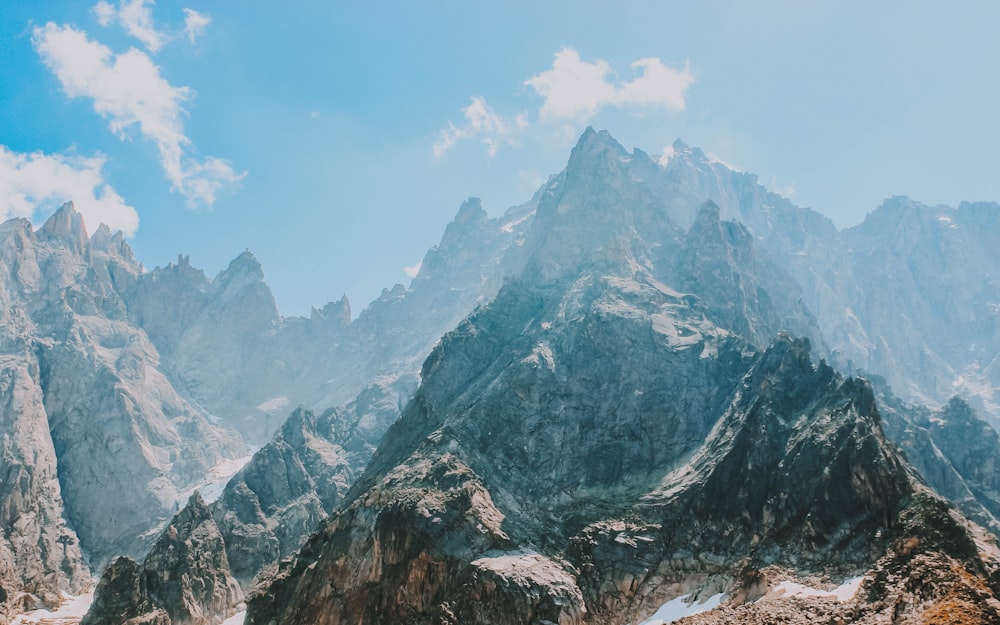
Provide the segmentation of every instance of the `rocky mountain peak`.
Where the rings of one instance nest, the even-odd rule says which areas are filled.
[[[221,622],[243,598],[243,593],[230,571],[223,540],[209,507],[196,490],[183,510],[167,526],[141,565],[127,558],[118,558],[104,574],[96,591],[93,604],[82,621],[83,625],[142,623],[153,625],[210,625]]]
[[[279,319],[278,309],[271,292],[264,280],[264,272],[259,261],[250,250],[246,250],[230,262],[227,268],[218,274],[212,285],[213,291],[217,296],[216,306],[226,306],[237,301],[246,311],[246,316],[243,322],[249,324],[268,324]]]
[[[598,133],[591,128],[580,138],[562,175],[551,180],[539,200],[532,226],[519,253],[523,256],[523,264],[533,280],[552,281],[573,276],[587,266],[596,272],[629,275],[650,264],[650,249],[673,240],[678,234],[663,205],[642,181],[637,179],[632,170],[634,158],[605,131]]]
[[[346,326],[350,324],[352,320],[352,313],[350,301],[345,293],[339,300],[329,302],[320,309],[312,308],[310,318],[315,321],[324,320],[333,320],[339,325]]]
[[[996,229],[1000,220],[1000,204],[993,202],[961,202],[956,213],[961,221],[975,224],[988,225],[992,228]]]
[[[596,173],[595,168],[611,159],[628,158],[628,153],[625,149],[607,130],[595,131],[592,127],[588,126],[571,152],[567,167],[567,172],[573,172],[579,176]]]
[[[883,236],[887,234],[899,239],[903,243],[910,243],[936,229],[951,225],[950,209],[940,206],[933,207],[914,200],[906,196],[893,196],[883,201],[881,205],[867,215],[863,223],[849,230],[851,232],[864,231],[881,233]]]
[[[261,264],[254,254],[248,249],[236,256],[229,264],[228,267],[217,276],[216,281],[222,284],[227,284],[235,282],[243,283],[260,282],[264,282],[264,272]]]
[[[681,166],[702,168],[711,166],[712,162],[701,148],[689,145],[678,137],[671,145],[673,152],[668,163],[668,167],[672,164],[676,167]]]
[[[76,211],[73,202],[66,202],[49,218],[38,232],[39,237],[44,240],[57,240],[65,242],[76,252],[82,252],[87,248],[89,241],[86,234],[86,230],[82,215]]]
[[[718,205],[712,200],[707,200],[700,208],[687,234],[687,238],[696,241],[701,241],[707,243],[732,245],[743,247],[751,245],[753,238],[745,226],[738,222],[729,220],[724,221],[721,217],[721,211]]]
[[[471,222],[482,222],[487,220],[488,216],[482,205],[480,198],[475,197],[471,197],[462,203],[458,212],[453,221],[458,224],[463,224]]]
[[[90,244],[93,249],[105,252],[124,261],[129,265],[137,265],[132,248],[126,243],[124,235],[121,231],[112,232],[108,226],[102,222],[90,239]]]

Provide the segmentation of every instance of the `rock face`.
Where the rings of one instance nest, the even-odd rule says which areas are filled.
[[[1000,310],[997,306],[1000,269],[1000,258],[994,242],[1000,233],[1000,205],[963,203],[956,209],[921,205],[906,198],[892,198],[870,214],[862,224],[843,233],[857,282],[850,306],[865,324],[868,340],[860,342],[865,351],[854,362],[886,377],[894,392],[907,399],[944,404],[953,394],[961,393],[997,424],[1000,373],[995,363],[1000,349]]]
[[[203,481],[214,465],[245,453],[244,443],[265,444],[293,405],[321,407],[352,401],[360,407],[338,415],[336,437],[350,461],[334,479],[316,465],[305,488],[318,503],[297,528],[279,541],[281,547],[240,571],[250,575],[295,547],[329,510],[367,460],[398,410],[396,396],[388,412],[376,387],[411,388],[418,365],[440,335],[500,286],[502,252],[521,237],[535,204],[513,209],[502,219],[489,219],[476,199],[465,203],[439,246],[431,250],[412,288],[388,290],[353,322],[346,298],[314,312],[310,319],[280,318],[258,262],[247,251],[212,281],[183,258],[165,268],[145,273],[122,237],[101,226],[90,236],[70,203],[36,231],[25,219],[0,224],[0,376],[2,385],[5,486],[0,494],[0,509],[7,510],[9,541],[0,546],[0,585],[11,612],[58,602],[59,592],[79,592],[86,583],[86,560],[98,571],[117,554],[141,557],[176,510],[180,495]],[[267,521],[285,528],[282,518]]]
[[[863,572],[893,547],[919,489],[903,460],[882,435],[872,389],[862,381],[842,378],[824,365],[812,366],[806,342],[781,341],[762,355],[752,355],[746,343],[727,338],[716,354],[701,359],[712,339],[672,348],[663,337],[631,342],[615,327],[650,325],[649,319],[610,319],[606,298],[589,303],[606,312],[600,328],[612,336],[601,342],[584,318],[560,324],[546,313],[546,296],[508,285],[493,304],[448,336],[426,362],[421,389],[388,435],[342,511],[330,520],[251,602],[247,623],[373,623],[389,621],[479,623],[604,623],[641,620],[682,588],[713,586],[732,593],[746,572],[777,564],[805,571]],[[620,367],[634,360],[644,365],[664,360],[673,364],[644,378]],[[548,324],[549,353],[535,348],[542,325]],[[960,538],[966,529],[953,520],[948,529]],[[927,527],[916,521],[909,527],[920,538]],[[978,564],[988,574],[1000,561]],[[575,374],[559,378],[560,368]]]
[[[89,585],[89,574],[76,534],[66,523],[64,502],[58,480],[56,454],[49,434],[38,378],[38,362],[29,354],[7,354],[0,356],[0,406],[3,448],[0,458],[0,525],[4,530],[0,545],[0,617],[5,622],[20,610],[59,605],[61,592],[77,594]]]
[[[177,508],[179,496],[201,482],[214,464],[244,454],[244,444],[263,445],[295,404],[324,408],[352,400],[379,376],[410,379],[436,339],[499,286],[498,254],[519,237],[534,205],[514,209],[503,219],[488,219],[476,200],[465,204],[441,244],[428,253],[424,270],[412,288],[388,291],[353,323],[347,298],[315,311],[310,319],[280,318],[257,260],[247,251],[212,281],[183,258],[165,268],[144,273],[122,236],[100,226],[89,239],[80,216],[69,203],[36,232],[25,219],[0,224],[0,353],[7,382],[2,398],[13,407],[7,414],[4,433],[14,440],[7,458],[18,493],[11,510],[46,509],[38,518],[66,548],[44,549],[46,563],[25,565],[53,571],[55,554],[63,552],[81,568],[80,548],[96,571],[118,553],[141,557]],[[371,453],[388,424],[373,417],[361,425],[362,433],[339,432]],[[34,573],[10,574],[33,589]],[[38,591],[56,597],[56,585]],[[38,477],[17,478],[21,469]],[[59,489],[49,479],[58,475]]]
[[[463,203],[454,221],[447,227],[440,244],[429,250],[409,289],[399,285],[386,290],[353,321],[347,297],[314,311],[309,318],[284,318],[278,314],[258,261],[247,251],[211,281],[183,255],[178,262],[139,276],[133,287],[124,294],[131,321],[146,330],[163,357],[163,367],[179,389],[242,434],[255,447],[267,442],[292,408],[301,405],[318,412],[351,401],[377,377],[414,373],[439,337],[452,328],[478,304],[492,299],[504,277],[503,253],[522,238],[537,201],[510,209],[501,219],[489,219],[476,198]]]
[[[491,220],[475,198],[465,202],[408,287],[388,288],[354,320],[346,297],[298,319],[279,316],[258,261],[247,251],[212,280],[185,259],[144,273],[121,236],[101,227],[88,239],[80,216],[67,205],[37,232],[23,219],[0,224],[0,400],[4,407],[0,509],[9,529],[0,542],[0,602],[11,613],[83,588],[84,559],[98,568],[121,552],[140,558],[175,511],[180,493],[190,491],[215,464],[264,445],[215,503],[191,503],[170,525],[188,540],[164,536],[142,564],[120,559],[107,569],[92,618],[154,623],[219,621],[240,600],[230,587],[272,577],[253,602],[253,622],[382,622],[607,622],[642,619],[663,599],[691,590],[728,589],[745,598],[762,591],[771,568],[829,575],[868,570],[885,578],[856,609],[876,620],[898,598],[913,615],[940,608],[945,586],[993,596],[991,557],[953,552],[973,532],[939,505],[882,435],[883,425],[927,483],[954,501],[964,514],[997,533],[1000,498],[995,469],[1000,440],[974,413],[997,416],[997,366],[996,238],[1000,206],[963,204],[957,210],[892,199],[856,228],[839,233],[827,219],[769,192],[751,175],[733,171],[681,143],[661,163],[588,128],[563,171],[550,179],[529,202]],[[880,393],[877,404],[867,383],[813,363],[809,350],[845,371],[880,374],[905,401],[931,401],[927,410]],[[897,580],[904,573],[940,581],[919,598]],[[955,540],[938,543],[921,533],[924,520]],[[320,522],[324,526],[299,555],[280,564]],[[423,361],[421,388],[390,430],[414,388]],[[958,566],[971,575],[947,581],[946,569]]]
[[[921,406],[910,406],[883,391],[879,396],[887,434],[897,443],[908,459],[932,488],[957,506],[965,515],[996,535],[1000,535],[1000,479],[1000,438],[994,429],[976,415],[974,410],[963,400],[954,398],[941,409],[934,410]]]
[[[119,625],[144,623],[170,625],[211,625],[222,621],[243,596],[238,584],[231,576],[221,534],[213,519],[211,510],[196,492],[185,508],[175,517],[157,541],[141,566],[126,557],[119,558],[106,571],[95,593],[94,602],[81,625]]]
[[[136,566],[133,560],[122,558],[104,571],[89,620],[94,623],[126,622],[130,618],[163,618],[165,624],[188,622],[216,622],[237,607],[243,593],[193,593],[156,591],[158,581],[141,581],[169,572],[170,579],[181,580],[192,588],[229,588],[219,581],[223,571],[244,588],[250,588],[261,572],[273,573],[281,559],[296,551],[324,519],[340,504],[351,484],[367,463],[384,431],[398,418],[402,403],[410,397],[417,382],[412,375],[379,380],[346,406],[317,415],[301,407],[292,414],[271,442],[258,451],[243,469],[230,480],[219,499],[209,505],[195,498],[173,521],[148,556],[139,573],[128,573]],[[176,539],[169,528],[179,528],[179,535],[187,535],[193,514],[211,539],[186,548],[191,557],[176,557]],[[210,513],[212,522],[202,518]]]
[[[992,203],[962,203],[956,208],[924,205],[904,197],[890,198],[857,226],[839,232],[827,218],[764,189],[753,174],[737,172],[707,158],[700,150],[676,141],[664,165],[656,163],[640,150],[623,156],[635,178],[666,204],[673,220],[684,230],[693,226],[700,204],[709,199],[719,205],[722,218],[741,222],[771,258],[800,284],[807,308],[814,314],[826,342],[816,346],[843,370],[868,372],[884,376],[895,393],[907,401],[942,406],[956,393],[966,398],[996,426],[1000,421],[1000,369],[996,365],[1000,347],[1000,310],[997,299],[1000,256],[994,243],[1000,235],[1000,205]]]
[[[306,409],[295,410],[274,439],[257,452],[248,464],[227,485],[218,501],[213,504],[213,513],[222,534],[232,573],[244,587],[249,587],[260,572],[277,566],[278,562],[298,549],[318,526],[339,504],[370,458],[383,434],[398,417],[402,406],[415,389],[416,381],[412,375],[394,379],[384,379],[363,391],[356,400],[337,410],[329,410],[318,416]]]
[[[141,550],[148,541],[141,535],[173,514],[177,493],[222,458],[234,452],[237,438],[218,430],[174,391],[158,368],[158,354],[143,332],[128,323],[120,292],[137,279],[140,269],[121,237],[100,228],[88,239],[80,215],[67,203],[36,232],[26,220],[12,220],[0,226],[0,403],[3,407],[0,506],[5,536],[0,541],[0,600],[7,615],[39,606],[59,604],[61,592],[79,593],[90,583],[86,560],[99,567],[111,553]]]
[[[721,220],[716,206],[702,207],[685,236],[668,215],[670,207],[630,183],[633,173],[622,151],[608,136],[588,131],[574,150],[568,169],[544,189],[524,245],[513,252],[523,270],[496,297],[443,338],[423,365],[419,389],[340,508],[250,601],[247,623],[602,623],[642,621],[666,600],[694,589],[715,589],[748,598],[764,567],[777,565],[805,573],[855,574],[872,569],[913,537],[930,553],[932,576],[945,577],[952,561],[962,563],[988,599],[996,600],[995,576],[1000,560],[971,548],[973,531],[926,488],[884,434],[872,387],[862,379],[842,377],[824,363],[812,364],[808,339],[791,340],[783,334],[763,353],[755,347],[767,333],[795,323],[809,335],[817,330],[792,281],[757,251],[745,228]],[[947,592],[892,587],[871,588],[866,603],[876,605],[897,590],[921,609],[941,606]]]

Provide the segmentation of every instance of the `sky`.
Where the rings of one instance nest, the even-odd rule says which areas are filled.
[[[930,205],[1000,199],[998,165],[1000,81],[1000,3],[981,2],[734,1],[678,2],[374,2],[191,0],[2,1],[0,11],[0,219],[25,216],[40,225],[62,202],[73,199],[92,232],[101,220],[124,233],[146,269],[165,265],[184,253],[211,278],[246,248],[258,256],[282,314],[303,315],[346,292],[357,315],[384,287],[405,283],[467,197],[477,196],[491,217],[527,200],[544,180],[564,167],[573,144],[587,125],[610,131],[623,145],[658,155],[677,138],[736,168],[755,173],[768,188],[829,216],[840,228],[855,225],[887,197],[904,194]]]

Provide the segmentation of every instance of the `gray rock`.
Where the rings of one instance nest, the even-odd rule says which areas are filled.
[[[107,568],[95,593],[94,602],[83,620],[82,625],[119,625],[138,623],[173,625],[212,625],[220,622],[233,612],[244,596],[239,585],[230,574],[222,537],[213,519],[211,510],[196,492],[186,506],[171,522],[160,536],[141,566],[128,558],[120,558]]]

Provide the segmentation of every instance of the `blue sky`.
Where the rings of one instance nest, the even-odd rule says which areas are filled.
[[[1000,39],[995,36],[1000,6],[994,3],[834,2],[504,2],[278,2],[108,0],[81,2],[3,2],[0,15],[0,217],[27,216],[38,224],[63,200],[73,198],[93,229],[101,219],[127,231],[137,256],[149,268],[172,261],[181,252],[212,276],[247,247],[260,259],[283,314],[301,314],[347,292],[357,313],[384,287],[410,280],[404,269],[417,264],[468,195],[480,196],[492,216],[528,199],[540,182],[563,167],[576,137],[588,124],[655,155],[679,137],[735,167],[756,173],[764,184],[828,215],[841,227],[855,225],[887,196],[904,194],[927,203],[957,204],[960,200],[1000,200],[996,150],[1000,143]]]

